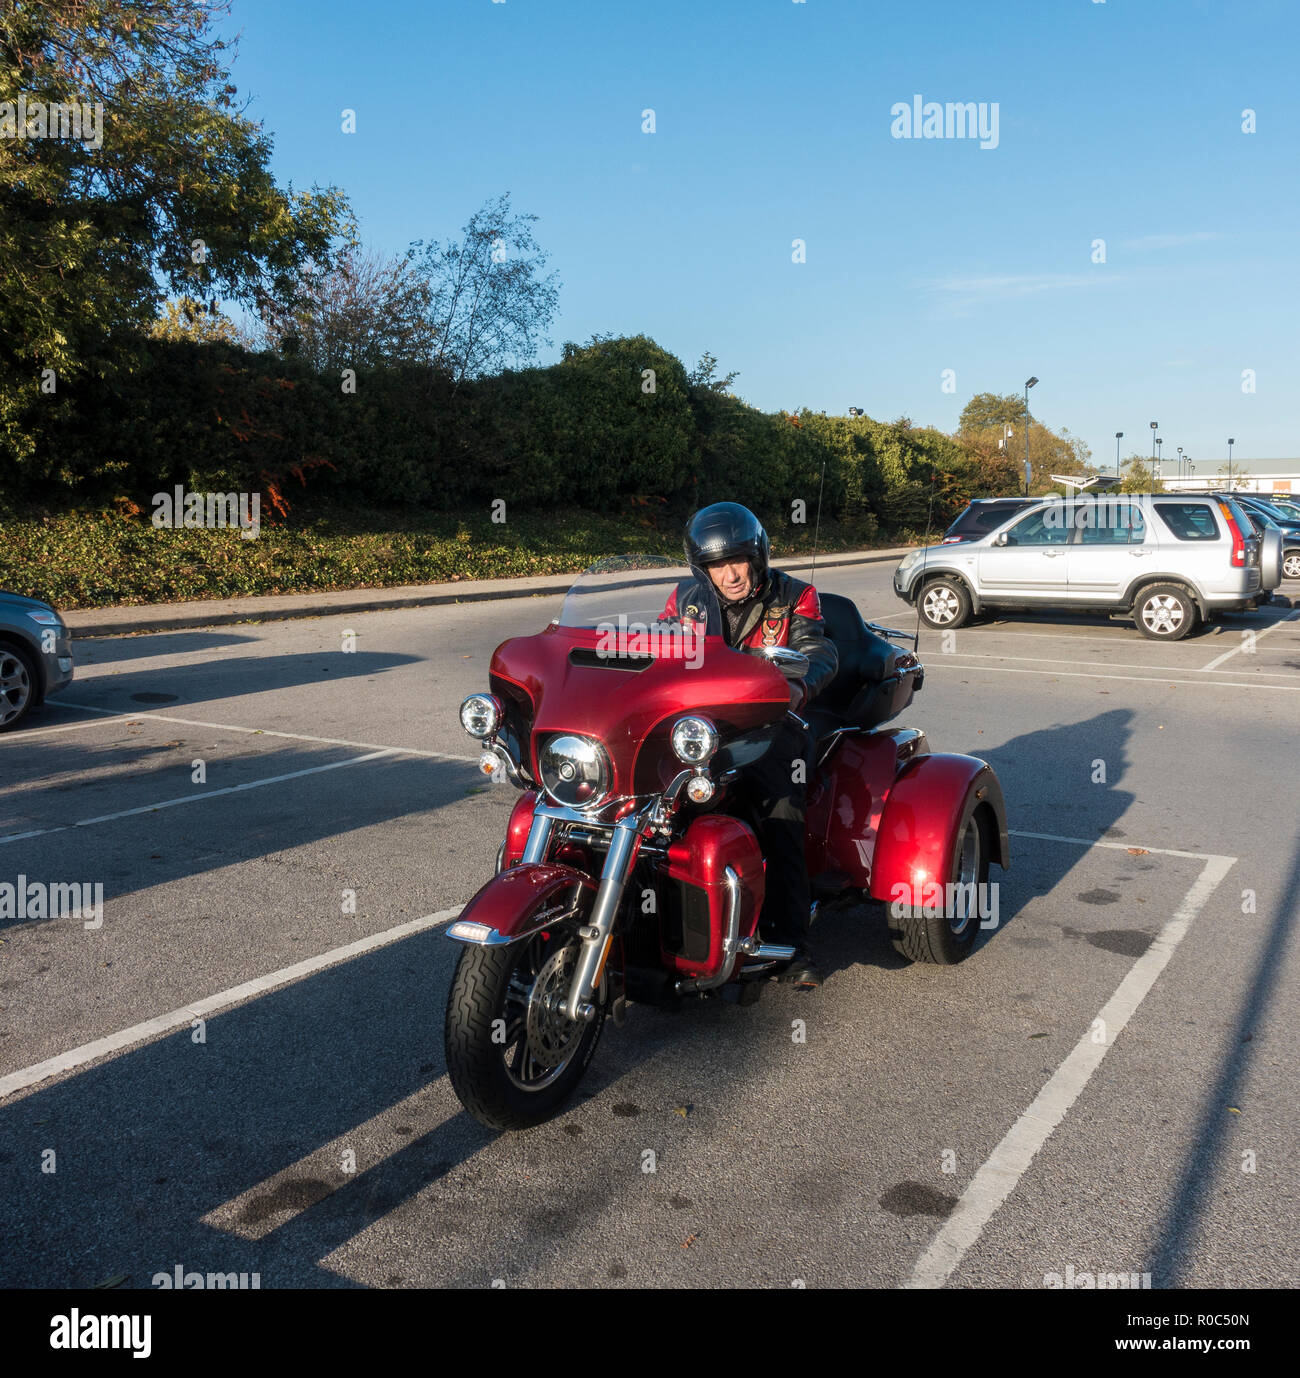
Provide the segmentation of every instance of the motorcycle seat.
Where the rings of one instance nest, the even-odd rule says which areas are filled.
[[[906,664],[908,654],[867,627],[854,601],[842,595],[821,593],[820,599],[825,635],[835,643],[839,662],[835,676],[806,708],[804,714],[811,725],[818,744],[838,727],[855,726],[868,731],[893,717],[909,704],[914,688],[919,686],[916,675]]]

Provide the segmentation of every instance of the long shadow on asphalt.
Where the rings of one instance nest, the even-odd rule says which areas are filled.
[[[167,709],[157,697],[144,702],[162,712],[200,704],[209,716],[216,702],[337,679],[365,677],[421,661],[421,657],[382,652],[336,650],[297,654],[244,656],[95,677],[78,681],[48,700],[50,707],[58,707],[60,698],[119,712],[131,712],[139,706],[135,694],[167,695]],[[38,719],[33,719],[33,727],[42,725]]]
[[[1010,828],[1056,835],[1110,841],[1125,837],[1118,825],[1135,796],[1119,787],[1128,764],[1127,751],[1134,714],[1119,708],[1083,721],[1026,733],[980,755],[994,767],[1002,786]],[[1086,856],[1086,848],[1075,850],[1014,836],[1009,839],[1011,869],[1005,874],[995,865],[990,868],[990,881],[1000,886],[996,925],[983,930],[976,947],[997,940],[1024,906],[1055,889]],[[813,933],[822,967],[829,972],[867,960],[886,968],[908,964],[894,953],[885,933],[885,905],[874,901],[864,905],[838,904],[821,910]],[[1084,904],[1118,902],[1118,893],[1088,891],[1078,897]],[[1136,856],[1131,863],[1133,871],[1154,869],[1156,862]],[[862,955],[863,933],[871,934],[869,956]],[[1044,799],[1044,782],[1055,782],[1057,789]],[[1093,782],[1104,767],[1104,779]]]
[[[88,1286],[124,1272],[134,1287],[180,1264],[201,1272],[260,1272],[263,1287],[352,1285],[317,1262],[378,1218],[494,1138],[464,1114],[407,1114],[410,1144],[371,1168],[361,1136],[353,1140],[359,1169],[349,1177],[337,1163],[326,1185],[337,1191],[260,1241],[245,1239],[202,1224],[201,1217],[326,1143],[346,1134],[443,1076],[441,1014],[455,952],[440,932],[430,932],[344,964],[208,1020],[202,1045],[186,1029],[0,1109],[0,1170],[4,1179],[0,1257],[0,1286]],[[55,1151],[54,1172],[41,1170],[45,1150]],[[267,1209],[254,1197],[250,1219]],[[302,1189],[320,1191],[315,1177]]]
[[[207,786],[191,784],[189,749],[164,748],[177,764],[123,781],[117,777],[85,782],[74,773],[80,768],[93,769],[98,752],[58,741],[42,749],[48,771],[65,774],[64,782],[11,796],[8,804],[28,810],[39,826],[55,826],[194,794],[196,802],[82,827],[73,826],[0,847],[0,877],[21,873],[46,882],[97,881],[103,884],[106,906],[136,892],[331,839],[333,859],[347,861],[349,836],[383,823],[412,828],[411,845],[426,848],[434,845],[433,827],[424,816],[485,788],[473,764],[396,754],[227,795],[203,798],[204,791],[265,777],[286,775],[357,756],[355,749],[295,747],[220,765],[210,761]],[[145,764],[158,753],[157,746],[142,743],[136,760]],[[121,757],[115,748],[103,748],[104,764],[119,764]],[[23,832],[21,819],[4,831]],[[0,923],[0,930],[24,921],[12,919]]]
[[[1217,1076],[1203,1096],[1201,1116],[1179,1173],[1181,1184],[1142,1269],[1151,1273],[1153,1286],[1167,1288],[1185,1286],[1189,1264],[1205,1252],[1194,1247],[1211,1195],[1220,1188],[1226,1168],[1225,1157],[1238,1143],[1251,1144],[1249,1137],[1243,1138],[1243,1119],[1233,1116],[1227,1107],[1248,1105],[1247,1079],[1257,1046],[1254,1040],[1275,1001],[1277,983],[1285,968],[1288,944],[1300,914],[1300,847],[1298,843],[1286,882],[1278,888],[1278,899],[1247,996],[1240,1007],[1235,1024],[1224,1039],[1225,1050]],[[1281,1201],[1278,1225],[1284,1232],[1291,1220]]]
[[[262,638],[250,635],[204,630],[163,632],[132,636],[120,636],[88,639],[77,637],[74,630],[73,657],[76,666],[109,664],[157,656],[187,654],[199,651],[223,649],[254,643]]]

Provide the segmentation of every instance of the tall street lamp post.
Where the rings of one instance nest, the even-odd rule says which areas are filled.
[[[1120,474],[1120,441],[1123,437],[1123,432],[1115,432],[1116,446],[1116,479],[1119,480]]]
[[[1152,460],[1152,478],[1154,487],[1156,453],[1156,433],[1159,424],[1158,421],[1153,421],[1149,423],[1153,437]]]
[[[1030,417],[1029,413],[1028,394],[1029,389],[1037,384],[1039,380],[1032,376],[1025,382],[1025,406],[1026,410],[1025,427],[1025,497],[1029,496],[1030,457],[1029,450],[1029,425]]]
[[[1183,447],[1178,447],[1178,472],[1180,483],[1183,476]]]
[[[1228,490],[1232,492],[1232,448],[1235,442],[1233,438],[1228,438]]]

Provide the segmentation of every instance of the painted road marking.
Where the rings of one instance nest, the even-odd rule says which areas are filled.
[[[1034,670],[1003,666],[971,665],[946,665],[945,661],[952,660],[951,656],[927,660],[925,666],[927,673],[939,667],[956,669],[966,672],[1004,673],[1045,676],[1056,679],[1073,677],[1164,685],[1192,685],[1200,687],[1229,687],[1280,692],[1300,692],[1300,685],[1279,685],[1215,680],[1185,681],[1162,676],[1131,676],[1071,671]]]
[[[1204,863],[1201,873],[1187,893],[1177,911],[1130,970],[1097,1017],[1105,1031],[1105,1042],[1093,1042],[1094,1023],[1080,1038],[1075,1047],[972,1178],[947,1221],[918,1260],[905,1287],[912,1289],[935,1289],[943,1287],[981,1235],[989,1221],[1014,1190],[1034,1158],[1071,1109],[1106,1054],[1167,965],[1194,920],[1238,858],[1234,857],[1173,852],[1166,849],[1144,848],[1149,853],[1195,857]],[[1051,839],[1087,846],[1128,847],[1121,843],[1092,843],[1085,839]],[[1049,835],[1019,834],[1047,839]]]
[[[353,765],[398,753],[392,749],[381,749],[362,756],[243,783],[237,785],[157,802],[77,821],[73,824],[15,834],[0,836],[0,845],[80,827],[84,827],[181,805],[203,802],[215,798]]]
[[[187,1027],[193,1019],[204,1018],[329,967],[435,927],[460,914],[463,905],[424,916],[259,977],[53,1057],[0,1078],[0,1099],[64,1072],[73,1070],[104,1056],[123,1051],[181,1027]]]
[[[958,651],[940,653],[946,658],[966,658],[1013,661],[1046,664],[1088,665],[1105,667],[1109,669],[1130,668],[1143,669],[1161,673],[1211,673],[1213,667],[1152,666],[1141,663],[1132,663],[1091,660],[1071,660],[1048,656],[1016,656],[993,653],[978,653]],[[1296,680],[1297,676],[1294,671],[1252,671],[1260,676],[1285,678]],[[1235,650],[1218,659],[1239,653]],[[927,668],[934,662],[928,660]]]
[[[1204,669],[1208,671],[1214,669],[1227,660],[1243,651],[1248,643],[1243,639],[1242,644],[1230,651],[1225,652],[1210,662]],[[1255,641],[1269,634],[1279,627],[1300,617],[1300,609],[1296,609],[1286,617],[1269,627],[1255,634]]]
[[[330,738],[188,719],[151,712],[127,713],[59,700],[50,700],[51,705],[76,709],[115,718],[135,720],[155,719],[161,721],[225,731],[331,745],[345,746],[367,750],[382,750],[446,761],[476,763],[478,758],[404,747],[381,746],[377,744]]]

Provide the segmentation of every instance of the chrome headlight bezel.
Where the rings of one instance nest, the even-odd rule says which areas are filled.
[[[468,695],[460,707],[459,714],[462,727],[470,736],[480,740],[487,740],[494,736],[504,720],[504,704],[495,694],[480,694]]]
[[[718,750],[720,738],[717,728],[709,719],[693,714],[678,718],[673,725],[670,736],[672,749],[677,759],[688,766],[704,767]]]
[[[541,785],[548,797],[555,803],[567,808],[582,809],[596,808],[607,801],[611,792],[613,777],[608,754],[600,741],[569,732],[551,735],[538,750],[538,765]]]

